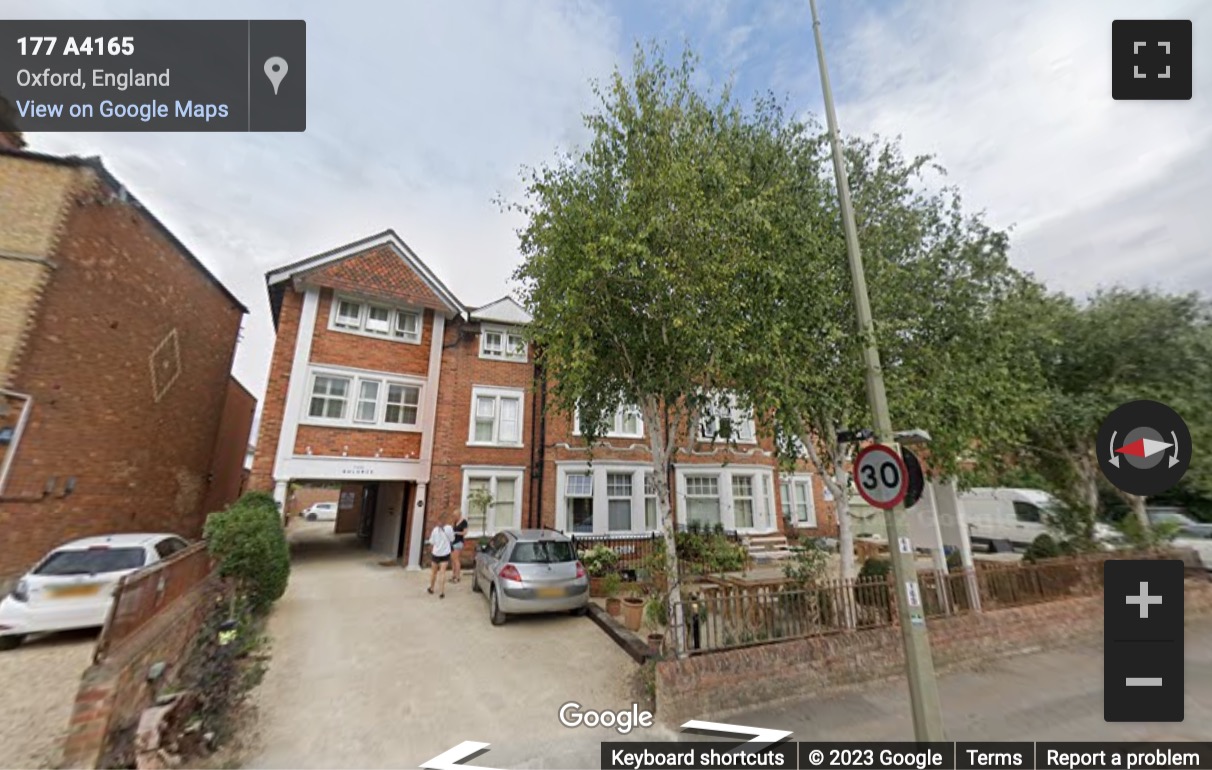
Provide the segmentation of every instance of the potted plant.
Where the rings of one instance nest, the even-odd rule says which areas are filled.
[[[617,553],[604,544],[598,544],[582,555],[581,560],[590,579],[590,596],[595,597],[602,597],[604,593],[603,579],[616,571],[619,558]]]
[[[606,608],[608,613],[613,616],[617,617],[621,614],[622,608],[622,603],[618,594],[622,585],[622,579],[618,572],[613,572],[602,578],[602,587],[606,600]]]
[[[648,629],[647,641],[654,654],[658,656],[662,654],[666,628],[668,621],[667,605],[663,597],[652,597],[646,603],[644,609],[644,624]]]
[[[638,632],[641,628],[645,604],[645,600],[641,597],[634,594],[630,594],[622,599],[622,616],[625,627],[634,632]]]

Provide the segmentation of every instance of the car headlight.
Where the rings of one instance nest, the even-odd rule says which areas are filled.
[[[12,590],[11,595],[14,600],[22,602],[27,602],[29,598],[29,585],[27,580],[23,578],[24,579],[19,580],[15,588]]]

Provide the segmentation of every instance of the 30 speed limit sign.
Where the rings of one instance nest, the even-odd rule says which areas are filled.
[[[891,509],[903,501],[907,493],[909,476],[903,458],[890,447],[876,444],[862,449],[855,458],[854,465],[857,490],[861,497],[872,506],[882,509]]]

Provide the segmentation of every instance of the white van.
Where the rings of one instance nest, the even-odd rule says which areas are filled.
[[[1034,489],[1002,488],[973,488],[959,495],[972,544],[991,545],[994,540],[1007,541],[1018,547],[1026,547],[1039,535],[1049,531],[1044,514],[1051,508],[1061,506],[1057,499],[1045,491]]]

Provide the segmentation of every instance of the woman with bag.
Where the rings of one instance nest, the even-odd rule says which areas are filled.
[[[450,561],[453,548],[454,536],[453,528],[443,520],[439,519],[432,531],[428,541],[431,547],[431,578],[427,592],[433,595],[436,582],[438,584],[439,598],[444,598],[444,591],[446,580],[446,568]]]
[[[452,559],[452,583],[459,583],[461,579],[461,562],[465,536],[469,526],[466,518],[460,511],[456,511],[451,517],[457,521],[453,528],[454,536],[452,546],[453,550]]]

